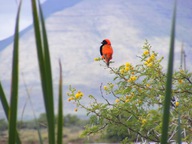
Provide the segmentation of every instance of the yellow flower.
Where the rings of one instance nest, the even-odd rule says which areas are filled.
[[[126,103],[130,101],[130,99],[126,99],[125,101]]]
[[[177,107],[179,106],[179,102],[177,100],[175,103],[176,108]]]
[[[124,69],[120,69],[120,74],[124,74],[125,70]]]
[[[108,90],[108,87],[106,86],[103,87],[104,90]]]
[[[146,61],[148,63],[150,63],[152,60],[150,56]]]
[[[149,53],[148,49],[147,51],[146,49],[143,53],[143,55],[148,55]]]
[[[156,56],[154,53],[151,55],[151,59],[154,60]]]
[[[129,67],[125,67],[124,71],[127,72],[131,69]]]
[[[73,110],[76,112],[79,110],[76,108]]]
[[[130,67],[132,65],[128,62],[126,62],[125,65],[126,67]]]
[[[99,58],[94,58],[94,61],[100,61],[102,59],[98,57]]]
[[[151,67],[153,65],[151,61],[150,63],[147,64],[148,67]]]
[[[141,121],[142,125],[145,125],[147,121],[146,119],[142,119]]]
[[[137,77],[135,76],[130,77],[132,78],[132,82],[133,81],[137,80]]]
[[[69,98],[68,99],[69,102],[75,98],[71,97]]]
[[[151,84],[146,84],[146,88],[147,86],[149,89],[150,85]]]
[[[82,92],[78,92],[80,93],[80,97],[82,97],[84,94]]]
[[[115,101],[116,103],[120,102],[120,99],[116,99]]]
[[[146,61],[143,63],[146,65],[150,64]]]
[[[182,81],[184,80],[180,79],[177,81],[181,84],[184,82]]]
[[[131,76],[128,81],[129,82],[133,82],[137,80],[137,76]]]
[[[80,95],[77,93],[75,96],[76,99],[80,98]]]
[[[149,63],[154,61],[155,59],[155,54],[152,54],[147,60],[146,62]]]
[[[79,91],[75,94],[75,98],[78,99],[82,97],[83,95],[84,94],[80,91]]]

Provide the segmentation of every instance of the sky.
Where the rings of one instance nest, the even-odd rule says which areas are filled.
[[[137,55],[142,53],[142,46],[146,38],[152,46],[153,50],[157,51],[161,57],[161,55],[165,57],[163,64],[166,68],[169,42],[173,4],[173,0],[161,0],[157,1],[149,0],[111,0],[110,2],[107,0],[65,0],[51,0],[44,6],[44,10],[46,17],[46,27],[48,32],[48,36],[52,61],[53,76],[55,91],[55,95],[57,95],[58,69],[58,59],[60,58],[63,66],[64,88],[67,92],[68,85],[74,86],[83,91],[86,95],[93,94],[100,97],[99,88],[101,83],[105,84],[113,81],[113,76],[103,63],[98,63],[93,61],[94,57],[99,57],[99,49],[101,41],[105,38],[110,38],[114,51],[112,67],[118,67],[126,62],[130,62],[134,64],[138,63]],[[21,38],[20,45],[20,80],[21,78],[19,94],[20,95],[19,106],[19,117],[20,117],[24,106],[27,101],[25,117],[31,117],[32,110],[27,97],[25,84],[27,85],[30,92],[32,104],[35,110],[38,114],[43,112],[43,101],[42,101],[38,71],[34,41],[33,30],[31,29],[26,32]],[[187,62],[188,69],[191,69],[192,53],[191,47],[192,29],[191,30],[192,20],[192,4],[191,0],[178,0],[177,16],[175,60],[175,68],[178,68],[180,63],[180,50],[183,42],[187,56]],[[0,5],[0,42],[10,36],[14,33],[15,18],[17,10],[17,3],[13,0],[9,0],[5,1],[1,0]],[[0,51],[0,77],[9,99],[10,76],[12,49],[11,44]],[[31,25],[32,22],[30,8],[30,1],[25,0],[22,7],[20,29],[22,30]],[[64,96],[65,106],[65,111],[69,113],[73,113],[76,106],[67,102],[66,92]],[[0,107],[0,117],[4,114]]]
[[[7,1],[1,0],[0,3],[0,26],[1,24],[0,31],[0,40],[2,40],[8,37],[13,35],[14,34],[15,22],[16,16],[18,5],[19,0],[5,0]],[[22,19],[20,23],[20,29],[23,29],[30,25],[32,23],[31,14],[31,9],[30,0],[23,0],[21,14],[21,19]],[[42,4],[45,0],[41,0]]]

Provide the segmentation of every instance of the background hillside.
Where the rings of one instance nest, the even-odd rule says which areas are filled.
[[[55,99],[57,99],[58,69],[58,59],[61,59],[63,67],[64,85],[64,98],[65,104],[64,113],[74,113],[75,105],[67,102],[67,89],[69,85],[74,86],[84,92],[85,95],[91,94],[100,97],[99,86],[104,83],[113,81],[108,69],[104,69],[104,64],[100,65],[94,62],[94,58],[100,56],[99,53],[100,42],[105,38],[110,38],[114,51],[113,62],[112,67],[116,67],[126,62],[137,63],[136,57],[142,50],[141,48],[146,38],[158,54],[165,56],[164,65],[167,65],[166,57],[168,52],[173,2],[172,0],[168,1],[164,0],[154,2],[150,0],[136,0],[132,1],[122,0],[96,0],[92,1],[88,0],[47,0],[42,2],[45,18],[46,16],[46,26],[48,33],[51,54],[53,75],[55,89]],[[42,98],[42,94],[40,86],[38,68],[37,64],[34,38],[30,12],[24,13],[30,10],[30,2],[26,2],[22,9],[22,18],[21,23],[27,22],[21,25],[20,58],[20,77],[19,106],[19,116],[20,118],[25,103],[28,101],[25,84],[27,85],[36,114],[44,113],[44,106]],[[178,2],[176,37],[176,47],[175,68],[179,68],[180,64],[180,53],[182,42],[186,51],[187,68],[192,70],[191,66],[192,56],[191,43],[192,31],[191,27],[192,23],[192,2],[189,0]],[[12,42],[13,38],[10,34],[8,37],[0,41],[0,78],[8,96],[10,92],[10,81],[12,53]],[[28,103],[24,113],[24,118],[28,119],[32,117],[31,107]],[[14,29],[14,24],[10,24],[11,28],[5,21],[1,21],[2,25],[0,31],[4,33],[3,29]],[[16,4],[13,0],[11,6],[5,4],[4,9],[9,9],[12,5],[16,11]],[[0,118],[5,116],[0,103]],[[5,13],[1,12],[0,19],[7,18]],[[79,110],[78,114],[83,114],[86,112]],[[85,105],[89,103],[85,97]],[[15,19],[13,13],[11,19]]]

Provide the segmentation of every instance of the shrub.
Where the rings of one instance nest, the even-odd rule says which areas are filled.
[[[83,97],[76,97],[76,89],[70,87],[68,95],[72,101],[76,102],[77,106],[87,110],[88,114],[92,114],[90,125],[87,125],[83,135],[89,135],[94,133],[103,132],[108,136],[114,136],[115,133],[123,142],[146,141],[160,142],[161,136],[162,124],[163,102],[165,98],[165,91],[166,75],[161,64],[163,57],[159,57],[158,53],[152,50],[150,44],[146,41],[143,47],[143,53],[140,57],[140,64],[134,65],[132,63],[128,62],[116,68],[109,67],[110,71],[115,75],[114,80],[103,87],[102,83],[100,88],[101,96],[105,101],[105,103],[99,102],[95,96],[90,95],[91,104],[87,106],[82,104]],[[191,77],[192,73],[190,73],[181,69],[179,69],[173,73],[172,90],[172,104],[170,112],[170,120],[168,140],[170,142],[175,140],[178,126],[178,114],[180,113],[182,136],[183,140],[188,142],[192,141],[192,107],[191,103],[192,99],[192,82]],[[114,98],[114,102],[110,100]]]

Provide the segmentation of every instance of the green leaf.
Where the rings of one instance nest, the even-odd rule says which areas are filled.
[[[41,8],[40,2],[38,0],[38,5],[36,4],[36,0],[31,0],[32,5],[33,19],[35,35],[37,52],[39,67],[40,72],[41,82],[43,93],[45,107],[48,124],[48,133],[49,143],[54,144],[55,142],[55,125],[54,112],[54,108],[53,93],[52,78],[51,67],[49,50],[47,37],[46,30],[44,22],[44,20]]]
[[[59,61],[60,72],[59,85],[59,91],[58,106],[58,119],[57,134],[57,144],[62,144],[62,140],[63,128],[63,104],[62,100],[63,102],[62,95],[62,66],[60,60]]]
[[[174,49],[175,33],[176,16],[176,0],[175,2],[172,21],[172,26],[170,40],[170,46],[169,57],[167,73],[167,74],[166,91],[164,103],[163,120],[162,132],[161,143],[162,144],[166,144],[168,139],[168,133],[169,121],[170,111],[169,113],[170,109],[171,98],[172,88],[172,83],[173,67],[174,53]]]
[[[4,111],[8,121],[9,119],[8,118],[9,110],[10,110],[7,99],[6,98],[3,88],[1,84],[1,81],[0,84],[0,100],[1,100]],[[21,144],[21,141],[18,135],[17,129],[16,131],[16,140],[17,144]]]
[[[9,139],[8,137],[9,144],[12,144],[16,142],[17,133],[16,129],[17,119],[17,115],[18,97],[18,93],[19,75],[19,21],[21,6],[22,1],[20,1],[17,14],[16,21],[15,31],[14,38],[13,55],[12,68],[12,72],[11,89],[10,106],[8,118],[9,120]],[[7,109],[8,111],[8,107],[6,105]]]
[[[9,110],[10,109],[5,95],[1,82],[0,83],[0,100],[1,100],[4,111],[7,118],[8,120]]]

